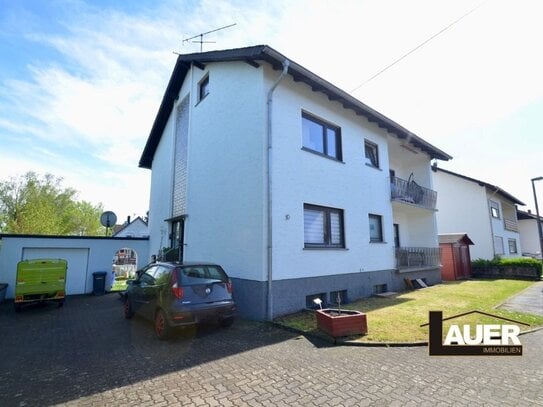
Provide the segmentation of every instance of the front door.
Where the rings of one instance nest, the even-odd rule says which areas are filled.
[[[173,249],[177,249],[177,260],[181,262],[183,261],[184,239],[184,218],[180,218],[171,222],[171,234],[170,247]]]

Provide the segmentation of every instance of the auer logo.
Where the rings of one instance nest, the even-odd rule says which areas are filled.
[[[528,324],[479,311],[473,311],[457,315],[444,319],[442,311],[429,311],[429,323],[421,325],[421,327],[429,325],[429,352],[430,356],[451,356],[455,355],[468,356],[522,356],[522,346],[518,338],[520,333],[520,329],[518,325],[505,324],[476,324],[473,330],[471,325],[463,325],[451,324],[443,342],[443,321],[449,320],[472,314],[479,314],[514,323],[529,326]]]

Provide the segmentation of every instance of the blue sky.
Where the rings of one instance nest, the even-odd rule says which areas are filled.
[[[183,43],[182,39],[236,22],[236,26],[209,36],[204,50],[238,47],[266,43],[346,91],[352,91],[371,76],[477,6],[477,10],[373,80],[353,92],[356,97],[455,157],[439,166],[500,186],[534,208],[530,178],[542,175],[543,59],[541,49],[543,4],[538,1],[478,1],[388,0],[344,1],[164,1],[0,0],[0,180],[32,170],[64,177],[66,185],[80,190],[80,199],[103,203],[106,209],[115,211],[119,218],[145,214],[148,207],[150,171],[138,168],[138,161],[175,61],[175,52],[188,53],[200,50],[197,44]],[[543,202],[543,184],[538,187]]]

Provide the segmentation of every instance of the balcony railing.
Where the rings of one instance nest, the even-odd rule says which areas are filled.
[[[182,257],[182,253],[179,247],[175,248],[172,248],[162,253],[162,255],[157,259],[160,261],[166,261],[170,262],[181,261]]]
[[[518,232],[518,224],[516,220],[512,219],[505,219],[504,217],[504,228],[509,231]]]
[[[396,177],[391,177],[391,199],[395,201],[407,203],[434,210],[436,210],[437,192],[419,185],[413,180],[406,180]]]
[[[433,267],[439,267],[440,263],[440,249],[433,247],[400,247],[395,249],[396,265],[398,269],[420,268]]]

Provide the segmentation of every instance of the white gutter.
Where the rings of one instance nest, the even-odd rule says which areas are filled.
[[[267,143],[266,166],[267,190],[267,317],[270,322],[273,318],[273,307],[272,284],[273,273],[272,252],[272,240],[273,236],[272,231],[272,149],[272,108],[273,92],[288,72],[289,62],[286,58],[283,62],[283,70],[268,92],[267,101]]]

